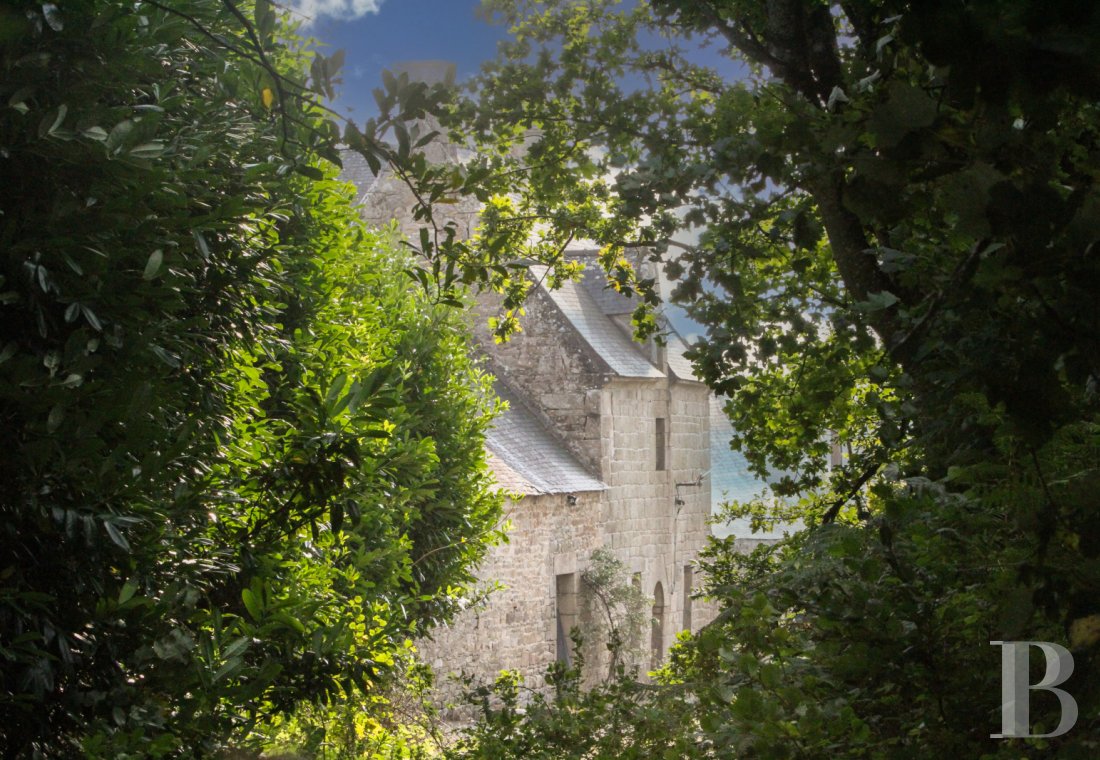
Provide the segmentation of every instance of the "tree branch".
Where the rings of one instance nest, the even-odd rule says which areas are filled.
[[[889,292],[899,295],[896,285],[881,269],[871,251],[871,247],[862,223],[856,215],[844,206],[842,200],[843,178],[840,170],[833,170],[826,176],[808,179],[804,184],[818,208],[828,235],[833,258],[845,287],[854,301],[866,301],[872,293]],[[895,307],[874,312],[868,319],[871,325],[887,347],[900,342],[901,327]],[[904,364],[909,358],[908,348],[898,351],[895,357]]]
[[[841,508],[856,495],[871,478],[878,473],[882,466],[882,462],[874,462],[862,472],[860,476],[855,480],[846,494],[832,503],[829,508],[822,516],[822,524],[828,524],[833,523],[838,515]]]

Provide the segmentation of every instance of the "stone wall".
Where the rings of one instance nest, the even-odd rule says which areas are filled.
[[[529,496],[507,506],[512,524],[509,543],[492,549],[478,573],[487,586],[499,581],[506,587],[491,594],[486,603],[461,615],[452,625],[435,630],[432,641],[421,642],[421,655],[440,677],[461,671],[490,682],[502,669],[517,669],[531,688],[543,687],[545,668],[558,657],[556,620],[557,576],[572,574],[578,596],[586,593],[580,578],[594,549],[608,546],[640,583],[643,593],[652,599],[656,585],[660,582],[664,603],[660,649],[663,656],[687,622],[694,631],[713,616],[709,606],[693,600],[687,621],[685,611],[689,577],[696,591],[701,583],[692,566],[706,539],[711,490],[706,479],[698,480],[709,468],[709,409],[706,388],[694,383],[612,378],[602,390],[582,395],[600,423],[600,464],[609,490],[574,494],[574,506],[566,494]],[[596,641],[586,668],[589,681],[605,673],[608,662],[601,643]],[[656,422],[659,416],[666,420],[666,470],[656,470]],[[575,622],[592,636],[589,621],[579,618]],[[441,695],[454,697],[454,688],[441,684]],[[650,632],[644,632],[644,646],[651,644]],[[585,604],[578,597],[577,610]]]
[[[419,246],[421,227],[427,227],[431,232],[431,226],[426,221],[413,219],[411,211],[417,205],[417,200],[411,189],[393,173],[392,169],[385,167],[361,200],[361,214],[369,224],[384,228],[395,220],[402,236]],[[479,206],[474,199],[462,198],[453,203],[435,207],[436,222],[442,236],[442,230],[449,224],[454,224],[458,240],[468,239],[475,231],[479,217]]]
[[[571,505],[565,494],[529,496],[506,506],[512,524],[509,543],[493,548],[477,572],[487,585],[499,580],[506,586],[492,593],[486,605],[464,611],[451,625],[434,629],[431,640],[418,642],[421,659],[435,669],[442,696],[454,698],[456,686],[446,684],[447,675],[464,671],[482,681],[492,681],[503,669],[518,670],[531,688],[542,688],[545,670],[557,658],[556,577],[573,572],[577,584],[588,557],[600,544],[599,524],[602,492],[575,493],[576,503]]]
[[[672,386],[672,427],[674,504],[677,496],[684,503],[678,504],[673,533],[676,547],[672,571],[674,575],[673,591],[678,617],[677,625],[670,628],[666,646],[670,646],[675,640],[675,634],[687,627],[694,631],[712,619],[713,613],[697,600],[690,602],[690,626],[684,626],[684,605],[691,590],[685,587],[685,568],[691,568],[691,586],[696,591],[702,584],[695,562],[710,533],[708,522],[712,502],[711,483],[707,474],[710,470],[709,391],[703,384],[673,381]]]
[[[565,447],[589,470],[602,478],[601,457],[600,389],[608,379],[608,367],[591,352],[543,290],[533,288],[525,306],[526,314],[522,321],[522,332],[505,343],[496,343],[489,337],[485,323],[488,317],[496,314],[498,300],[482,296],[473,327],[481,349],[490,359],[490,369],[496,371],[527,400]]]
[[[674,641],[676,633],[683,628],[685,599],[684,568],[692,565],[705,541],[710,503],[709,482],[699,478],[709,470],[709,408],[706,387],[693,383],[615,378],[603,390],[604,461],[605,481],[609,486],[602,525],[605,544],[638,576],[644,593],[652,598],[659,583],[664,603],[660,648],[663,653]],[[665,470],[657,470],[657,418],[664,419]],[[691,614],[691,627],[697,629],[706,619],[705,614]]]

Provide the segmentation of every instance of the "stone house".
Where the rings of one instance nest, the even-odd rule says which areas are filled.
[[[589,270],[582,281],[567,283],[555,292],[539,286],[531,291],[521,332],[503,345],[490,340],[481,314],[479,348],[496,380],[496,392],[508,405],[486,439],[489,463],[499,485],[512,495],[506,502],[509,542],[493,549],[478,572],[487,584],[501,584],[486,600],[418,644],[423,658],[440,675],[463,672],[486,682],[505,669],[520,671],[527,685],[538,689],[550,662],[571,659],[570,629],[576,625],[586,637],[603,635],[588,617],[584,573],[596,549],[608,549],[647,598],[648,632],[642,632],[643,666],[660,662],[680,630],[697,628],[709,615],[690,594],[697,583],[695,561],[706,540],[712,503],[708,472],[711,468],[710,394],[681,355],[682,343],[672,334],[666,350],[633,342],[629,325],[630,302],[605,288],[600,270]],[[606,651],[599,639],[589,649],[586,674],[590,679],[606,672]]]
[[[480,344],[500,395],[509,405],[486,440],[492,470],[501,486],[523,497],[508,500],[509,543],[494,550],[479,572],[483,578],[504,584],[480,609],[472,610],[420,646],[424,658],[440,672],[465,671],[489,680],[504,668],[520,670],[528,684],[537,687],[551,661],[570,658],[569,630],[576,624],[586,636],[597,635],[586,616],[584,572],[595,550],[604,548],[624,564],[632,580],[649,600],[650,631],[643,638],[649,665],[660,661],[680,630],[693,628],[706,621],[691,593],[695,580],[695,560],[707,537],[712,495],[705,475],[710,468],[710,395],[682,358],[675,334],[666,350],[633,342],[629,325],[629,301],[606,289],[599,270],[589,270],[584,279],[551,291],[539,286],[531,292],[521,333],[502,345],[483,338]],[[596,641],[588,664],[591,677],[605,671],[603,641]]]
[[[618,559],[647,600],[648,634],[642,632],[645,665],[659,663],[681,630],[698,628],[711,614],[691,593],[699,587],[695,562],[709,535],[708,519],[720,494],[712,490],[711,470],[722,474],[722,483],[745,491],[754,482],[728,447],[727,422],[706,386],[697,380],[682,354],[686,345],[670,328],[666,346],[634,342],[630,325],[631,301],[607,287],[593,251],[577,249],[568,255],[593,262],[581,280],[552,291],[538,283],[530,292],[522,332],[500,345],[489,337],[485,318],[497,312],[491,298],[480,299],[472,327],[489,371],[496,377],[496,391],[508,404],[486,441],[490,465],[500,487],[508,492],[509,542],[493,549],[478,572],[487,584],[501,587],[419,645],[423,659],[440,675],[464,672],[486,682],[505,669],[520,671],[529,687],[540,688],[547,665],[570,657],[569,630],[593,628],[586,616],[584,572],[596,550],[605,549]],[[365,219],[379,223],[396,222],[403,233],[415,235],[411,193],[384,170],[375,177],[360,156],[345,154],[344,177],[357,186]],[[478,208],[463,202],[450,210],[462,234],[471,234]],[[433,146],[433,160],[462,160],[456,148]],[[590,663],[591,677],[607,664],[598,659]],[[545,272],[532,268],[533,281],[542,283]]]

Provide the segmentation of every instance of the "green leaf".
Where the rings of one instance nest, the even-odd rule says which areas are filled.
[[[107,534],[111,541],[121,548],[126,551],[130,551],[131,547],[127,539],[113,522],[108,520],[104,522],[104,527]]]
[[[134,128],[134,122],[130,119],[124,119],[112,128],[106,140],[106,147],[113,152],[117,152],[124,143]]]
[[[98,317],[91,308],[83,304],[80,304],[79,308],[84,317],[91,327],[98,331],[102,331],[103,327]]]
[[[242,658],[238,657],[229,657],[215,672],[212,679],[215,684],[224,678],[240,671],[243,667],[244,663]]]
[[[236,639],[223,649],[222,653],[222,657],[226,659],[240,656],[248,649],[252,642],[250,638],[242,636]]]
[[[345,61],[345,55],[346,51],[343,49],[338,49],[325,61],[328,77],[336,77],[340,70],[343,66]]]
[[[8,101],[8,105],[18,110],[22,113],[26,113],[29,109],[24,102],[34,94],[37,87],[30,85],[18,88],[10,97]]]
[[[39,137],[43,138],[54,135],[64,121],[67,114],[67,105],[62,104],[47,113],[40,122],[38,133]]]
[[[359,393],[360,387],[358,381],[353,381],[346,392],[335,403],[330,405],[329,415],[335,418],[340,415],[349,406],[351,402],[359,398]]]
[[[255,24],[265,45],[270,45],[277,20],[276,14],[272,6],[271,0],[257,0],[255,7]]]
[[[129,579],[124,584],[119,594],[117,602],[119,605],[123,605],[134,597],[140,585],[133,579]]]
[[[306,634],[306,629],[303,623],[295,617],[283,611],[274,613],[273,618],[278,621],[291,628],[300,634]]]
[[[51,433],[55,432],[60,426],[65,417],[65,407],[61,404],[55,404],[51,409],[48,415],[47,422],[47,430]]]
[[[393,125],[394,133],[398,142],[398,149],[397,153],[399,159],[404,160],[408,158],[410,153],[410,136],[407,128],[403,123],[398,122]]]
[[[55,32],[61,32],[64,28],[64,23],[57,5],[53,3],[44,3],[41,7],[44,18],[48,26]]]
[[[297,164],[295,167],[295,171],[311,179],[319,181],[324,179],[324,174],[322,170],[312,166],[304,164]]]
[[[143,279],[147,281],[154,279],[157,275],[163,262],[163,250],[158,248],[151,253],[144,268]]]
[[[97,126],[93,126],[84,130],[81,134],[90,139],[99,142],[105,142],[108,137],[107,131],[101,127]]]
[[[173,660],[185,661],[189,652],[195,647],[195,642],[191,635],[182,629],[175,628],[168,635],[155,642],[152,647],[157,657],[163,660]]]
[[[161,156],[165,150],[165,144],[161,141],[153,141],[141,144],[129,150],[129,156],[140,159],[151,159]]]
[[[886,290],[881,292],[873,293],[869,294],[868,298],[864,305],[865,310],[871,312],[884,310],[893,306],[899,302],[898,297]]]
[[[262,607],[255,593],[251,589],[247,589],[242,590],[241,597],[246,609],[253,619],[258,622],[262,620]]]
[[[192,236],[199,252],[203,259],[208,261],[212,255],[207,241],[204,234],[201,230],[195,229],[192,232]]]
[[[181,365],[180,359],[176,356],[159,345],[151,344],[149,348],[161,362],[173,369],[178,369]]]
[[[333,380],[329,387],[325,397],[325,406],[331,410],[345,385],[346,385],[348,377],[346,373],[339,373]]]

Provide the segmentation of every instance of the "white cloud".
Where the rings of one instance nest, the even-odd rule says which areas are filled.
[[[293,13],[307,25],[326,17],[342,20],[353,20],[371,13],[377,13],[384,0],[291,0],[290,7]]]

